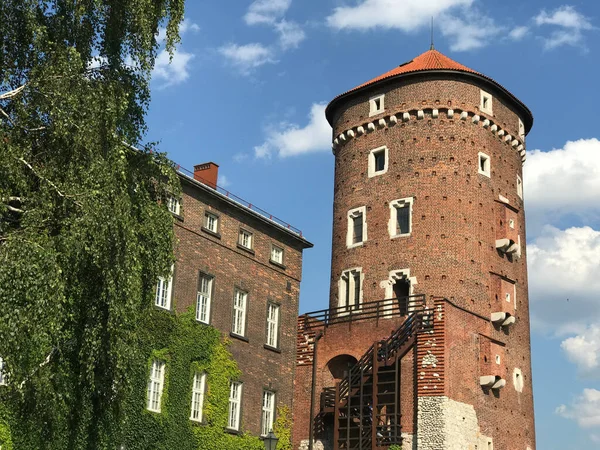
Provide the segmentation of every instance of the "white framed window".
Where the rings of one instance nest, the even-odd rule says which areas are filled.
[[[361,309],[363,291],[362,290],[362,286],[363,276],[361,268],[354,268],[342,272],[338,288],[338,306],[342,308],[347,312]]]
[[[238,242],[240,246],[241,246],[248,249],[252,249],[253,241],[253,234],[250,232],[246,230],[242,229],[240,229]]]
[[[366,206],[361,206],[363,207],[356,208],[349,211],[347,217],[347,248],[350,248],[362,245],[367,239]]]
[[[270,260],[278,264],[283,265],[283,262],[284,250],[278,246],[272,245],[271,247],[271,251]]]
[[[169,195],[167,199],[167,207],[170,212],[176,215],[180,215],[180,200],[177,198],[171,195]]]
[[[272,430],[274,421],[275,411],[275,393],[271,391],[265,390],[263,393],[262,416],[261,423],[261,436],[265,436]]]
[[[519,119],[518,127],[519,135],[519,136],[524,143],[525,141],[525,128],[523,123],[521,119]]]
[[[167,278],[159,277],[157,283],[155,299],[155,305],[160,308],[170,310],[171,308],[172,285],[173,279],[172,274],[175,266],[171,266],[171,276]]]
[[[369,115],[372,116],[376,115],[383,112],[385,108],[384,101],[385,97],[384,94],[376,96],[370,98],[369,101],[370,111]]]
[[[158,360],[153,360],[150,373],[150,376],[147,389],[147,410],[154,412],[161,412],[161,402],[164,384],[165,366],[165,362]]]
[[[388,149],[385,145],[381,147],[377,148],[370,151],[368,161],[368,178],[373,177],[379,175],[385,174],[388,170]]]
[[[518,174],[517,176],[517,180],[516,184],[517,188],[517,194],[522,200],[523,198],[523,183],[521,178]]]
[[[247,293],[236,288],[234,296],[233,314],[232,329],[232,333],[240,336],[244,336],[245,334],[246,310],[247,308]]]
[[[509,219],[509,226],[512,230],[513,229],[515,228],[515,223],[514,219]]]
[[[412,233],[412,213],[413,197],[399,199],[389,202],[390,214],[390,218],[388,224],[388,230],[390,238],[394,238],[408,236]]]
[[[227,428],[234,430],[239,430],[240,423],[241,401],[242,392],[243,384],[239,382],[232,381],[230,387],[229,405],[228,412],[228,419]]]
[[[205,394],[206,382],[206,373],[202,372],[196,372],[194,375],[192,389],[192,398],[190,420],[197,422],[203,422],[203,406]]]
[[[204,221],[204,227],[208,230],[214,233],[218,233],[218,223],[219,219],[217,215],[207,212],[205,212]]]
[[[488,155],[484,153],[480,152],[478,154],[478,173],[488,177],[491,177],[491,163],[489,155]]]
[[[211,302],[212,294],[213,279],[214,278],[200,272],[199,278],[197,296],[196,319],[200,322],[208,324],[210,323]]]
[[[0,357],[0,386],[5,386],[7,383],[7,376],[5,372],[5,363],[2,357]]]
[[[278,341],[280,313],[280,306],[274,303],[269,303],[267,309],[267,322],[266,345],[274,348],[278,348]]]
[[[508,292],[505,293],[505,298],[506,302],[510,303],[511,301],[511,294]]]
[[[492,106],[493,99],[492,95],[482,90],[480,92],[480,111],[484,112],[491,115],[493,114],[493,104]]]
[[[495,355],[495,362],[498,366],[499,365],[501,364],[501,359],[500,355]]]

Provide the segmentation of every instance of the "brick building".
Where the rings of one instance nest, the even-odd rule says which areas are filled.
[[[159,279],[156,293],[155,306],[162,309],[182,312],[194,309],[199,326],[213,326],[232,342],[230,349],[242,373],[240,380],[231,384],[228,431],[234,433],[248,432],[256,436],[265,435],[270,431],[279,405],[292,406],[296,343],[296,330],[303,249],[313,247],[298,230],[216,186],[218,167],[214,162],[196,166],[193,174],[179,170],[183,193],[180,199],[169,198],[168,207],[175,217],[174,226],[178,244],[175,250],[176,261],[171,279]],[[159,411],[162,385],[164,378],[164,363],[156,362],[150,374],[148,409]],[[202,418],[202,401],[206,378],[194,379],[194,403],[191,417]]]
[[[522,178],[522,166],[525,160],[525,138],[534,120],[528,108],[499,83],[454,61],[433,49],[404,64],[333,99],[325,113],[332,127],[335,164],[331,285],[328,309],[299,316],[294,408],[294,449],[307,448],[311,421],[316,448],[345,449],[384,449],[393,444],[402,444],[404,449],[435,450],[445,449],[534,450],[535,445]],[[312,411],[310,405],[313,391],[317,395]]]

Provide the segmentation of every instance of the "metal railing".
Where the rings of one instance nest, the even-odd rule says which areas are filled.
[[[286,229],[302,237],[302,231],[295,227],[251,203],[239,197],[227,190],[215,184],[209,183],[201,177],[195,176],[193,172],[178,165],[176,165],[176,170],[181,173],[187,176],[202,182],[216,191],[240,205],[253,211]]]
[[[326,387],[322,389],[320,401],[321,410],[335,407],[335,403],[336,389],[335,387]]]
[[[304,324],[305,330],[322,327],[326,327],[341,323],[354,322],[377,319],[375,320],[406,316],[412,313],[425,311],[425,294],[418,294],[405,297],[386,299],[354,305],[327,309],[310,312],[303,315]]]

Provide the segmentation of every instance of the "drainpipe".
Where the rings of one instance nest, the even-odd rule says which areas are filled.
[[[313,366],[312,375],[311,394],[310,409],[309,432],[309,443],[308,450],[313,450],[314,428],[314,414],[315,394],[315,389],[317,370],[317,352],[318,342],[323,334],[320,330],[316,335],[315,338],[313,354]]]

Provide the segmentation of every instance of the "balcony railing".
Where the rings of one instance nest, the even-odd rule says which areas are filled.
[[[336,324],[369,320],[387,319],[397,317],[403,317],[415,312],[423,312],[425,309],[425,294],[418,294],[409,296],[390,299],[386,299],[354,305],[327,309],[310,312],[303,315],[304,321],[304,325],[306,330],[314,328],[327,327]]]

